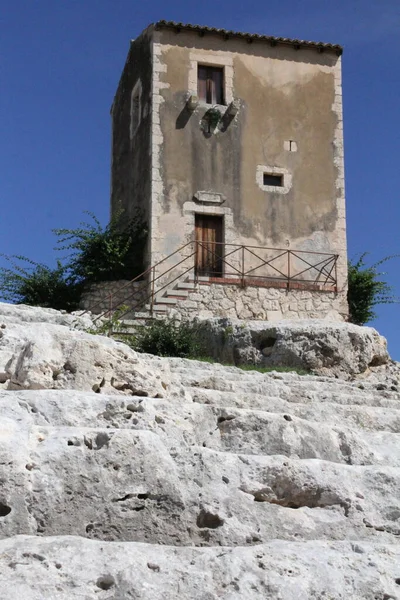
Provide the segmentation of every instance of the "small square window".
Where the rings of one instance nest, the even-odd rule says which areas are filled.
[[[282,174],[278,174],[264,173],[263,176],[263,185],[266,186],[274,186],[283,187],[283,176]]]
[[[224,72],[222,67],[217,67],[202,65],[198,65],[198,96],[200,100],[209,104],[224,104],[223,85]]]
[[[256,172],[256,182],[260,189],[268,193],[281,194],[287,194],[292,187],[292,175],[286,168],[270,165],[258,165]]]

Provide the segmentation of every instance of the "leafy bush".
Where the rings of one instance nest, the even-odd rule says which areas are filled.
[[[85,284],[101,281],[124,279],[132,279],[143,271],[143,251],[147,234],[147,229],[139,213],[121,227],[121,212],[113,217],[108,225],[103,228],[97,218],[88,212],[94,223],[83,223],[77,229],[57,229],[52,231],[58,236],[57,249],[73,251],[66,262],[57,261],[57,267],[53,269],[47,266],[33,261],[23,256],[4,256],[11,267],[0,267],[0,297],[9,302],[62,309],[70,311],[77,309]]]
[[[365,261],[367,253],[363,253],[355,263],[349,261],[348,266],[348,289],[349,321],[358,325],[363,325],[377,317],[373,309],[377,304],[388,304],[395,303],[399,301],[393,294],[392,287],[380,278],[386,273],[379,272],[377,269],[383,263],[393,258],[398,255],[389,256],[368,267]]]
[[[59,261],[53,270],[45,265],[30,260],[22,256],[5,256],[6,260],[10,263],[12,268],[4,267],[0,269],[0,286],[1,296],[7,301],[14,303],[22,303],[30,305],[72,311],[77,309],[82,289],[82,284],[72,279]],[[24,262],[27,266],[21,266],[20,262]]]
[[[108,225],[103,228],[97,218],[91,213],[87,213],[92,219],[94,223],[81,223],[81,227],[74,229],[56,229],[52,231],[59,237],[57,242],[59,250],[68,250],[72,251],[67,267],[76,279],[83,281],[87,283],[123,279],[132,279],[143,271],[143,252],[147,235],[147,229],[143,220],[139,213],[122,227],[121,225],[122,213],[120,212],[113,217]]]
[[[183,323],[179,324],[173,320],[156,320],[144,327],[138,328],[136,335],[130,338],[128,342],[134,350],[147,353],[163,356],[190,358],[196,358],[202,354],[202,347],[196,325],[192,323]]]

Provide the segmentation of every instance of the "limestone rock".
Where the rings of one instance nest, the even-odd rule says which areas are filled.
[[[88,600],[103,599],[125,600],[218,600],[222,598],[232,600],[308,600],[312,599],[397,600],[400,582],[399,577],[400,552],[398,546],[366,542],[312,542],[272,540],[266,543],[244,547],[181,548],[147,544],[93,541],[71,536],[59,536],[44,538],[20,536],[0,542],[0,600],[71,600],[76,598]]]
[[[0,324],[14,323],[51,323],[66,326],[77,329],[87,329],[93,327],[93,317],[89,312],[83,315],[83,311],[77,311],[73,313],[69,313],[48,308],[36,307],[25,305],[16,305],[0,302]]]
[[[163,396],[168,383],[167,365],[162,369],[160,365],[156,371],[126,345],[103,336],[96,336],[58,324],[39,322],[23,322],[11,323],[8,319],[0,322],[0,384],[7,389],[70,389],[91,390],[98,393],[116,393],[145,396]]]
[[[10,321],[0,331],[1,369],[8,375],[0,393],[0,600],[72,599],[156,600],[276,599],[387,600],[400,597],[400,367],[394,362],[375,367],[361,380],[273,372],[259,373],[204,362],[136,354],[123,344],[55,323]],[[121,390],[111,382],[114,376],[132,387]],[[55,373],[67,360],[74,369]],[[92,384],[101,377],[106,382],[94,392]]]
[[[233,319],[214,318],[200,322],[205,343],[214,358],[226,362],[236,364],[256,364],[268,366],[286,366],[300,368],[322,374],[344,377],[352,377],[366,372],[368,368],[389,363],[386,341],[376,330],[370,327],[362,327],[347,323],[315,320],[303,320],[274,322],[264,321],[241,321]]]

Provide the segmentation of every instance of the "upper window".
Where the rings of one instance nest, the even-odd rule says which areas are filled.
[[[198,96],[200,100],[209,104],[224,104],[223,89],[223,68],[203,65],[198,65]]]

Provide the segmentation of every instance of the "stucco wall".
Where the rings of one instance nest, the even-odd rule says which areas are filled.
[[[225,242],[339,253],[338,269],[339,286],[344,290],[346,283],[346,250],[343,161],[340,58],[333,53],[319,53],[312,49],[296,50],[290,47],[271,47],[267,44],[248,44],[244,41],[232,40],[225,42],[219,37],[162,31],[154,33],[158,71],[153,77],[153,109],[157,122],[157,164],[153,164],[153,174],[156,178],[153,188],[151,247],[153,264],[193,238],[195,212],[223,214],[225,221]],[[201,105],[192,113],[184,109],[192,84],[193,60],[205,63],[226,64],[232,74],[231,91],[240,104],[239,113],[232,119],[224,119],[212,135],[203,133],[200,122],[209,106]],[[291,176],[291,186],[287,192],[262,190],[257,180],[257,167],[277,167]],[[201,189],[223,194],[224,202],[220,205],[198,201],[193,197]],[[290,140],[296,142],[292,146],[297,151],[290,151]]]

